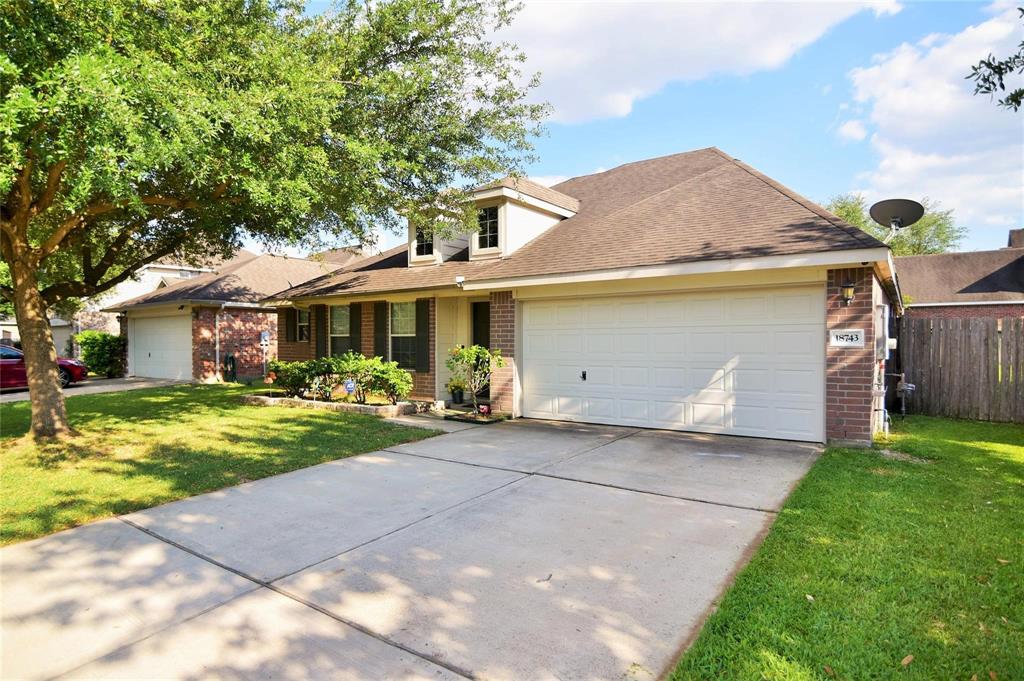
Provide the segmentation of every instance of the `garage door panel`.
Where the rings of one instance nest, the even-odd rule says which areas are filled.
[[[817,288],[668,295],[645,299],[625,298],[524,303],[523,409],[526,416],[757,436],[821,441],[824,422],[824,290]],[[586,382],[579,375],[586,370]]]
[[[187,315],[173,315],[164,317],[137,318],[130,320],[129,351],[131,358],[131,371],[135,376],[186,380],[192,377],[191,317]]]

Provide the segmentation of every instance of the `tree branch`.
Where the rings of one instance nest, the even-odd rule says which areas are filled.
[[[38,214],[49,208],[53,201],[60,187],[63,172],[66,166],[66,160],[61,160],[50,167],[47,174],[47,179],[46,186],[40,198],[33,203],[30,209],[30,217]]]
[[[75,297],[88,297],[100,294],[129,279],[137,270],[150,263],[173,252],[174,247],[167,247],[148,255],[133,263],[116,276],[100,284],[91,284],[84,282],[66,282],[49,286],[42,290],[41,294],[47,305],[51,306],[65,299]]]

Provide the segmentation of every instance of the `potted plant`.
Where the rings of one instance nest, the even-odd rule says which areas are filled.
[[[446,388],[452,397],[452,404],[464,404],[464,392],[466,388],[466,382],[462,379],[454,377],[446,383]]]
[[[453,380],[459,380],[463,382],[465,390],[472,396],[474,412],[479,412],[478,395],[490,382],[492,367],[504,367],[504,362],[499,349],[492,350],[478,345],[467,347],[457,347],[450,350],[446,366],[453,372]]]

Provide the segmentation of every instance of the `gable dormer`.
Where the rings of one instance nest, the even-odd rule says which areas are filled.
[[[573,216],[579,211],[579,200],[524,178],[514,178],[510,177],[478,188],[471,193],[477,207],[478,231],[469,235],[469,256],[472,261],[508,256],[562,220]]]
[[[477,188],[469,194],[477,209],[477,230],[470,234],[444,239],[414,231],[412,225],[408,227],[408,264],[412,266],[439,264],[468,249],[470,260],[483,260],[508,256],[562,220],[574,216],[579,209],[579,200],[524,178],[509,177]]]

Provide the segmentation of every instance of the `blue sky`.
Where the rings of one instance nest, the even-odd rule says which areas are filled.
[[[970,230],[963,250],[1005,247],[1007,229],[1024,225],[1024,114],[998,108],[986,97],[972,97],[972,85],[963,78],[973,63],[990,52],[1007,55],[1024,36],[1012,4],[877,1],[862,3],[640,3],[531,0],[506,36],[525,49],[530,70],[540,71],[543,84],[536,97],[552,103],[555,111],[546,136],[537,141],[538,162],[528,168],[528,174],[549,184],[561,178],[604,170],[625,162],[715,145],[810,198],[822,202],[839,193],[861,191],[871,201],[896,196],[929,197],[954,210],[959,222]],[[400,242],[395,237],[385,237],[382,247]]]

